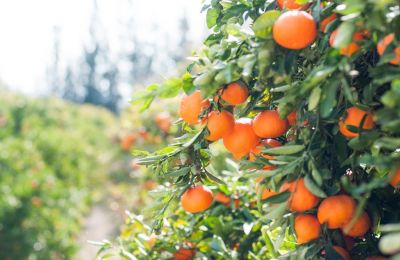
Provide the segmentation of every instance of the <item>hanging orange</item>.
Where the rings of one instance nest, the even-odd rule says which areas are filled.
[[[381,57],[383,55],[387,47],[388,46],[392,43],[395,38],[395,37],[394,33],[392,33],[387,35],[378,43],[377,48],[378,53]],[[388,62],[391,64],[396,65],[400,64],[400,47],[395,47],[394,50],[395,58],[394,58]]]
[[[213,201],[213,195],[211,191],[207,188],[201,185],[198,186],[190,187],[185,191],[181,197],[181,204],[182,206],[187,212],[194,213],[202,212],[210,207]]]
[[[297,215],[294,221],[294,227],[297,239],[298,244],[303,244],[316,239],[320,236],[321,230],[320,224],[315,216],[308,214],[301,214]]]
[[[238,105],[243,103],[247,100],[248,96],[249,96],[247,87],[243,85],[236,82],[232,83],[230,83],[226,88],[222,90],[222,93],[221,98],[226,102],[231,105]]]
[[[208,114],[206,121],[207,123],[207,127],[209,131],[209,135],[205,138],[210,141],[215,141],[221,138],[225,135],[228,134],[233,131],[235,124],[234,116],[229,112],[227,111],[213,111]]]
[[[358,136],[360,134],[352,132],[346,128],[346,125],[354,126],[355,127],[359,127],[362,120],[365,115],[366,117],[364,123],[362,127],[362,128],[366,130],[368,129],[372,129],[374,126],[373,116],[371,112],[367,112],[358,108],[354,106],[352,107],[351,107],[346,110],[347,114],[345,119],[339,121],[339,129],[342,134],[343,135],[349,138],[353,138]]]
[[[253,120],[253,129],[257,136],[264,138],[275,138],[281,136],[286,133],[289,127],[287,119],[281,119],[277,111],[273,110],[267,110],[258,114]]]
[[[179,113],[180,117],[187,123],[190,125],[194,125],[198,123],[199,121],[199,117],[203,109],[204,109],[210,105],[208,104],[210,104],[208,100],[204,100],[202,99],[200,91],[197,90],[189,96],[185,96],[181,99]]]
[[[254,132],[251,124],[251,120],[247,118],[243,118],[236,121],[233,131],[223,137],[223,142],[226,149],[235,155],[235,158],[240,158],[247,154],[259,143],[259,139]]]
[[[316,23],[314,19],[311,15],[306,12],[294,10],[283,13],[275,22],[273,26],[273,40],[284,48],[297,50],[302,49],[312,44],[315,40],[317,36],[317,28]]]
[[[343,233],[351,237],[360,237],[364,236],[366,232],[370,229],[371,224],[370,219],[367,213],[365,212],[363,212],[363,213],[357,220],[350,230],[348,232],[344,232],[346,227],[343,228]]]
[[[291,192],[291,196],[289,198],[289,204],[288,206],[291,211],[294,211],[301,212],[309,210],[313,208],[317,205],[320,200],[319,198],[309,191],[305,185],[304,180],[304,178],[300,178],[299,180],[287,183],[281,186],[280,191],[282,192],[287,190]]]
[[[318,209],[318,213],[317,214],[319,222],[322,224],[326,223],[329,229],[341,228],[349,222],[353,216],[356,208],[356,203],[354,199],[346,195],[337,195],[335,196],[331,196],[323,200],[320,205]]]

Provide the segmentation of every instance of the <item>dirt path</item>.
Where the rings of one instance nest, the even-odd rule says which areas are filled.
[[[121,221],[119,216],[117,216],[115,212],[110,210],[109,208],[104,205],[95,205],[92,209],[90,213],[87,217],[82,231],[78,239],[80,247],[79,251],[75,259],[78,260],[88,260],[95,259],[96,254],[99,248],[100,247],[88,243],[88,241],[100,241],[104,239],[111,240],[116,234]]]

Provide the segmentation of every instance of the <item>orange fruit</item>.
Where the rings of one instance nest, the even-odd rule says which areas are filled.
[[[233,131],[223,137],[223,141],[225,148],[233,154],[236,158],[240,158],[247,154],[259,143],[259,139],[254,132],[251,123],[251,119],[244,118],[236,121]]]
[[[193,213],[197,213],[205,210],[209,208],[211,205],[213,201],[213,195],[211,191],[206,187],[205,187],[201,185],[198,186],[190,187],[185,191],[181,197],[181,204],[184,209],[188,212]]]
[[[268,198],[277,194],[279,193],[277,192],[276,192],[270,189],[264,188],[261,195],[261,199],[264,200]],[[257,181],[256,187],[255,191],[257,195],[258,194],[260,186],[259,182],[261,182],[262,181],[262,177],[260,176],[261,178],[258,178]]]
[[[166,112],[162,112],[164,113],[159,113],[155,118],[156,125],[160,128],[158,129],[160,129],[165,132],[169,132],[172,122],[170,115]]]
[[[267,110],[258,114],[253,120],[253,128],[256,135],[263,138],[275,138],[280,136],[284,134],[288,129],[288,120],[280,118],[278,112],[274,110]]]
[[[287,120],[290,126],[295,126],[297,123],[297,113],[296,111],[292,111],[287,117]],[[308,125],[308,120],[304,120],[301,125],[301,126],[305,126]]]
[[[208,114],[207,120],[206,118],[207,125],[208,131],[209,129],[209,135],[205,138],[210,141],[214,141],[219,139],[233,131],[235,124],[234,116],[229,112],[227,111],[213,111]]]
[[[294,221],[294,227],[297,239],[298,244],[303,244],[316,239],[320,236],[321,229],[320,224],[315,216],[307,214],[299,214],[301,215],[297,215]]]
[[[325,30],[328,25],[328,24],[337,19],[337,17],[336,13],[334,13],[332,14],[323,20],[321,21],[320,26],[320,31],[325,32]]]
[[[296,111],[292,111],[287,117],[287,120],[290,126],[294,126],[296,125],[297,117],[297,113]]]
[[[187,123],[190,125],[198,124],[199,120],[199,115],[201,114],[202,110],[209,106],[209,101],[207,100],[203,100],[201,96],[201,94],[199,90],[195,91],[195,92],[188,96],[184,96],[181,100],[180,104],[179,113],[180,117]]]
[[[194,257],[196,253],[194,249],[180,248],[180,249],[176,251],[173,255],[173,256],[175,260],[192,260]]]
[[[397,170],[395,174],[390,181],[390,183],[395,189],[399,184],[400,186],[400,168],[398,169]]]
[[[282,192],[287,190],[291,192],[291,196],[289,198],[289,209],[292,211],[302,212],[313,208],[317,205],[320,199],[310,192],[305,185],[304,180],[304,178],[301,178],[297,181],[295,181],[283,184],[280,189],[281,193]]]
[[[333,249],[340,255],[341,255],[344,260],[350,260],[350,257],[348,253],[344,248],[337,246],[333,246]]]
[[[137,138],[135,134],[129,134],[123,138],[120,145],[121,145],[121,148],[126,151],[130,150],[130,149],[136,140],[136,138]]]
[[[386,35],[377,45],[377,50],[379,55],[382,56],[384,53],[387,46],[391,44],[395,37],[394,33],[393,33]],[[396,65],[400,64],[400,47],[395,47],[394,50],[395,58],[389,61],[390,64]]]
[[[360,134],[352,132],[346,128],[346,125],[350,125],[355,127],[359,127],[362,120],[365,115],[367,117],[366,118],[362,127],[362,128],[366,130],[368,129],[372,129],[374,126],[373,116],[371,112],[367,112],[360,109],[354,106],[349,108],[345,111],[347,112],[346,118],[340,120],[339,123],[339,130],[345,137],[352,138],[356,137]]]
[[[296,0],[277,0],[277,3],[280,8],[283,9],[293,10],[298,9],[302,9],[308,6],[308,4],[298,4],[297,5]]]
[[[222,93],[221,98],[226,102],[231,105],[238,105],[243,103],[247,100],[248,96],[248,91],[247,87],[243,85],[236,82],[232,83],[230,83],[226,88],[222,90]]]
[[[345,229],[346,227],[343,228],[343,233],[344,233],[348,236],[353,237],[361,237],[365,235],[365,234],[369,229],[371,225],[370,219],[367,213],[365,211],[358,219],[352,227],[348,232],[345,232]]]
[[[276,21],[273,26],[273,37],[276,43],[285,48],[290,49],[302,49],[312,44],[315,40],[317,36],[317,28],[316,23],[314,19],[311,15],[306,12],[294,10],[283,13]]]
[[[318,209],[318,213],[317,214],[319,222],[322,224],[327,223],[328,228],[332,229],[341,228],[349,222],[353,216],[356,207],[356,203],[352,197],[345,195],[337,195],[335,196],[331,196],[323,200],[320,205]]]
[[[223,193],[221,192],[217,192],[214,198],[214,200],[226,206],[229,206],[230,204],[231,199]]]
[[[341,55],[350,57],[353,53],[357,52],[360,48],[360,47],[356,42],[364,39],[362,32],[355,32],[353,36],[352,41],[349,45],[340,49],[340,53]],[[333,44],[337,35],[338,29],[335,29],[331,34],[329,40],[330,46],[333,46]]]

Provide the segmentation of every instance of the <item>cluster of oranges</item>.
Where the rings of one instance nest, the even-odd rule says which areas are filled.
[[[278,0],[277,3],[280,8],[289,10],[281,15],[274,24],[273,29],[273,37],[276,43],[285,48],[295,50],[303,49],[311,45],[316,40],[318,32],[316,20],[307,12],[302,10],[309,8],[309,4],[297,4],[295,0]],[[364,29],[358,31],[353,34],[352,41],[346,46],[340,48],[339,51],[341,55],[350,57],[354,53],[358,51],[361,47],[359,42],[368,38],[369,34],[368,30]],[[377,50],[379,55],[384,55],[386,48],[395,40],[395,35],[392,33],[387,35],[377,43]],[[320,31],[325,32],[327,25],[339,17],[334,13],[322,20],[319,25]],[[396,47],[394,50],[394,58],[388,62],[395,65],[400,64],[400,47]],[[330,45],[333,47],[338,33],[338,28],[331,33],[329,40]]]
[[[198,90],[181,100],[179,113],[184,122],[190,125],[202,124],[207,129],[206,140],[215,141],[222,139],[225,147],[236,159],[247,158],[251,161],[255,161],[258,155],[270,160],[274,156],[262,154],[262,147],[274,148],[283,145],[276,139],[284,136],[292,126],[304,127],[308,125],[308,121],[298,122],[297,112],[293,111],[285,118],[281,118],[277,110],[271,109],[260,112],[253,118],[245,118],[235,119],[233,112],[235,106],[245,103],[249,96],[249,89],[243,82],[233,82],[218,90],[214,100],[218,106],[203,97]],[[341,229],[345,239],[364,236],[371,227],[371,222],[367,212],[363,212],[360,216],[355,219],[357,204],[353,198],[343,192],[338,195],[333,195],[322,200],[307,189],[304,178],[300,177],[295,181],[284,183],[278,191],[264,189],[261,196],[263,200],[282,192],[289,191],[288,209],[296,214],[294,227],[298,243],[302,244],[318,239],[321,235],[321,225],[326,225],[328,229]],[[318,30],[325,32],[328,24],[338,19],[338,14],[332,14],[318,24],[310,13],[306,11],[310,4],[301,5],[294,0],[278,0],[277,3],[280,8],[287,10],[274,23],[272,32],[274,41],[282,47],[293,50],[303,49],[313,44],[317,38]],[[208,209],[215,200],[225,205],[229,205],[233,200],[220,192],[215,197],[209,189],[201,185],[187,188],[181,198],[181,205],[188,212],[197,213]],[[373,129],[375,125],[373,113],[355,106],[347,108],[344,114],[338,121],[339,132],[347,138],[354,138],[359,136],[360,132],[354,132],[354,128],[363,131]],[[360,42],[369,37],[369,31],[361,30],[353,34],[352,42],[346,46],[339,49],[339,53],[344,56],[351,56],[361,48]],[[389,34],[377,43],[377,50],[379,55],[383,55],[386,49],[395,39],[394,34]],[[394,58],[388,62],[395,65],[400,64],[400,48],[394,48]],[[345,259],[349,259],[349,255],[346,249],[336,245],[332,247]],[[400,168],[391,179],[390,184],[395,188],[400,182]],[[336,28],[331,34],[329,40],[330,44],[333,48],[339,32]],[[263,170],[274,170],[272,165],[264,165]],[[257,183],[261,182],[263,178],[258,178]]]

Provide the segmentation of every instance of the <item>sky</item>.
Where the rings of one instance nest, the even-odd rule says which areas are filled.
[[[54,30],[58,27],[60,43],[60,58],[62,67],[77,60],[81,53],[83,44],[88,41],[88,30],[93,8],[94,0],[0,0],[0,80],[13,90],[18,90],[31,95],[46,93],[46,70],[51,63],[54,51]],[[174,38],[178,25],[183,13],[187,14],[190,29],[188,37],[196,44],[201,42],[205,34],[204,21],[204,14],[200,13],[201,7],[201,0],[196,0],[97,0],[100,24],[108,40],[111,51],[117,53],[123,48],[124,38],[126,31],[126,21],[133,19],[135,27],[134,33],[140,38],[149,41],[162,41],[165,37]]]

